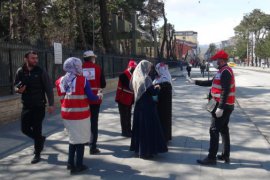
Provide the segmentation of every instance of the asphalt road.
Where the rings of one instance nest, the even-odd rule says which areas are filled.
[[[237,96],[237,100],[242,110],[246,115],[247,118],[252,121],[266,139],[270,144],[270,72],[262,72],[244,69],[242,68],[235,68],[234,70],[236,77]]]

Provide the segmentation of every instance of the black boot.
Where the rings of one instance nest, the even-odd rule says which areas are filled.
[[[226,163],[230,163],[230,158],[228,157],[223,156],[225,155],[217,155],[217,159],[225,162]]]
[[[97,148],[93,149],[90,149],[90,154],[96,154],[100,153],[100,150]]]
[[[216,159],[211,159],[207,157],[205,159],[201,160],[197,160],[197,164],[198,163],[202,165],[216,165]]]
[[[73,168],[70,169],[70,174],[73,175],[71,174],[76,174],[86,170],[89,168],[85,165],[81,165],[81,166]]]
[[[31,162],[31,164],[35,164],[39,162],[41,160],[40,155],[38,152],[37,154],[35,154]]]
[[[67,170],[70,170],[75,168],[75,166],[70,164],[67,164]]]

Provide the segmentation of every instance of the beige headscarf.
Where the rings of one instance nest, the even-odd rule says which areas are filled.
[[[135,97],[135,102],[139,100],[141,97],[152,84],[152,81],[149,75],[148,75],[151,69],[152,63],[146,60],[142,60],[136,67],[133,73],[132,80],[131,78],[130,84],[130,88],[134,91]]]

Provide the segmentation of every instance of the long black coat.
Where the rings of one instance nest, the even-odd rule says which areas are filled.
[[[130,150],[138,153],[140,157],[150,156],[158,153],[167,152],[167,147],[163,132],[158,115],[157,106],[152,97],[153,96],[157,95],[158,92],[151,85],[147,90],[137,102],[135,103],[134,112],[131,143]]]
[[[166,141],[168,141],[172,139],[172,85],[168,82],[164,82],[159,84],[161,88],[158,95],[158,101],[157,106],[159,117]]]

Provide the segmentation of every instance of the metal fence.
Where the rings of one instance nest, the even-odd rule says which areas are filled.
[[[39,65],[48,72],[49,75],[53,82],[62,75],[64,74],[62,69],[62,65],[56,64],[54,62],[54,51],[53,47],[43,47],[12,43],[0,42],[0,96],[11,95],[9,94],[14,94],[14,90],[13,83],[15,74],[17,70],[23,63],[23,58],[25,53],[30,50],[34,50],[38,52],[39,61]],[[99,55],[98,53],[97,62],[101,67],[104,73],[106,78],[113,78],[118,76],[127,66],[128,62],[131,57],[120,56],[110,55]],[[63,48],[63,61],[69,57],[75,57],[82,58],[83,50],[72,50],[67,48]],[[146,58],[154,64],[157,62],[159,62],[154,59]],[[144,58],[133,58],[138,62]]]

